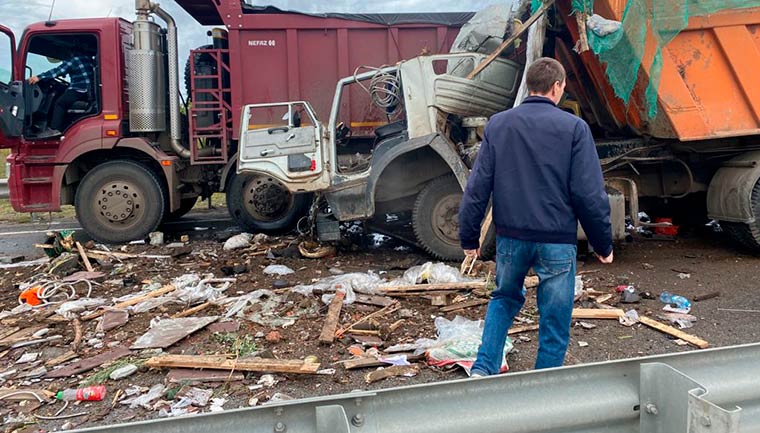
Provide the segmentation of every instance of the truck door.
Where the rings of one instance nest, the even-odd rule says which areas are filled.
[[[23,82],[19,81],[14,81],[15,53],[15,38],[12,31],[6,27],[0,25],[0,139],[20,137],[23,131],[24,108],[23,91]],[[0,143],[0,147],[4,147],[4,143]]]
[[[306,101],[282,103],[246,105],[243,109],[242,116],[238,164],[238,173],[261,173],[269,175],[279,180],[292,192],[308,192],[321,190],[329,187],[329,174],[325,167],[327,154],[322,135],[323,128],[319,123],[312,107]]]

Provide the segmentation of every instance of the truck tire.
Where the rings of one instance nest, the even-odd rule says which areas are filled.
[[[464,257],[459,238],[459,207],[463,194],[459,183],[453,173],[435,179],[427,183],[417,196],[412,215],[413,228],[419,244],[427,252],[438,259],[450,261],[459,261]],[[491,228],[481,249],[482,257],[489,259],[495,254],[495,230]]]
[[[308,213],[312,203],[312,194],[292,194],[278,181],[270,176],[262,175],[234,175],[227,189],[226,196],[229,213],[242,229],[253,233],[282,234],[293,230],[300,219]]]
[[[739,246],[757,255],[760,255],[760,181],[758,181],[753,188],[751,196],[751,204],[752,210],[755,220],[753,223],[740,223],[720,221],[720,224],[723,229],[732,239]]]
[[[165,199],[161,182],[155,173],[141,164],[126,159],[108,162],[97,166],[85,175],[76,191],[75,206],[78,220],[87,233],[95,240],[105,243],[122,243],[146,238],[148,234],[157,228],[164,214]]]
[[[195,206],[199,198],[198,196],[190,198],[181,199],[180,206],[178,209],[172,212],[165,212],[164,222],[168,222],[177,221],[192,210]]]

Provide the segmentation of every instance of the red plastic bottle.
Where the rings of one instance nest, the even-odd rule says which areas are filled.
[[[102,386],[93,386],[76,389],[68,389],[60,391],[56,394],[56,399],[66,401],[99,401],[103,400],[106,394],[106,387],[101,385]]]

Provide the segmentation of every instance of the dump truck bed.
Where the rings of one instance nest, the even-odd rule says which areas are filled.
[[[652,32],[651,1],[647,5],[647,31],[639,73],[627,105],[617,96],[606,73],[606,67],[592,51],[580,55],[594,86],[618,125],[629,125],[639,134],[662,138],[675,138],[686,141],[760,134],[760,89],[756,77],[760,67],[760,8],[729,9],[710,14],[688,16],[688,25],[662,48],[662,67],[656,92],[656,114],[652,117],[647,100],[646,90],[652,79],[658,77],[652,61],[656,53],[657,41]],[[593,5],[594,12],[610,19],[622,21],[627,2],[619,0],[596,0]],[[567,20],[572,37],[577,40],[579,32],[576,20],[571,18]],[[563,1],[558,4],[562,12],[570,12],[570,1]],[[677,10],[681,3],[672,0],[667,7]]]

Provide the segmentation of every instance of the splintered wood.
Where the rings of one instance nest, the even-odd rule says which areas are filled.
[[[164,286],[161,288],[138,297],[132,298],[114,305],[112,308],[117,309],[123,309],[130,306],[138,304],[148,299],[158,297],[176,290],[176,288],[170,284]],[[82,320],[87,321],[97,318],[104,314],[106,310],[100,310],[83,317]]]
[[[621,309],[581,309],[577,308],[572,310],[572,319],[617,319],[626,313]]]
[[[328,312],[319,338],[320,344],[331,344],[334,340],[340,316],[341,311],[345,297],[345,291],[337,291],[329,306]]]
[[[659,331],[681,339],[699,348],[703,349],[709,347],[709,343],[702,339],[693,335],[684,332],[670,326],[664,324],[645,316],[639,316],[639,322],[643,324]]]
[[[316,374],[321,364],[307,362],[299,360],[287,360],[256,358],[229,359],[223,356],[166,355],[150,358],[145,362],[145,366],[152,368],[183,368],[206,369],[239,371],[308,374]]]

